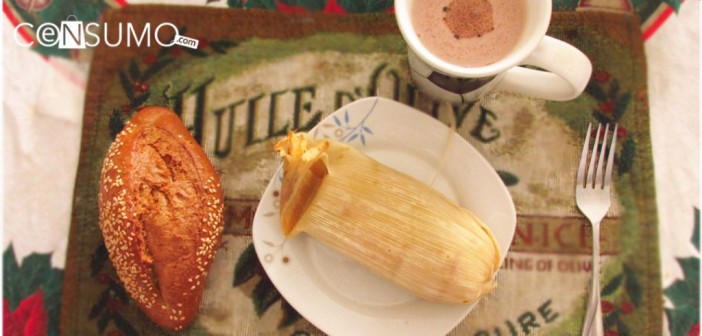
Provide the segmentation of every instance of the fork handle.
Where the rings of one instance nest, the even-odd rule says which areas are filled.
[[[593,222],[592,227],[593,235],[592,239],[593,245],[592,252],[591,283],[590,290],[586,312],[586,319],[583,325],[583,336],[603,336],[603,324],[601,312],[600,289],[600,222]]]

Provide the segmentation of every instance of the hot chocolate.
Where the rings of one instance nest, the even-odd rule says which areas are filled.
[[[422,0],[413,2],[412,13],[412,21],[420,41],[430,52],[447,62],[466,67],[476,67],[485,66],[495,62],[507,55],[517,44],[521,37],[526,21],[526,0]]]

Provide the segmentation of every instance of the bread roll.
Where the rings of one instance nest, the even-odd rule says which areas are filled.
[[[137,112],[115,139],[104,160],[101,174],[99,196],[100,226],[110,259],[125,289],[150,319],[165,329],[180,330],[192,323],[198,311],[209,268],[219,244],[223,227],[223,194],[219,177],[204,152],[175,113],[165,107],[146,107]]]

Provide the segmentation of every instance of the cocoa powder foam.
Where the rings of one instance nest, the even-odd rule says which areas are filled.
[[[507,55],[517,44],[521,36],[526,20],[526,0],[419,0],[413,2],[412,15],[413,25],[421,43],[432,53],[447,62],[465,67],[477,67],[492,64]]]

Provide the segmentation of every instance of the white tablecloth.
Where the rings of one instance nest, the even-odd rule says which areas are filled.
[[[678,16],[671,16],[668,20],[644,45],[648,61],[648,88],[650,104],[652,140],[658,205],[660,239],[661,243],[661,259],[663,266],[662,280],[665,287],[682,276],[682,272],[675,261],[674,257],[700,256],[690,241],[694,222],[693,207],[700,207],[700,182],[699,178],[700,160],[700,67],[699,41],[700,19],[700,1],[685,1]]]

